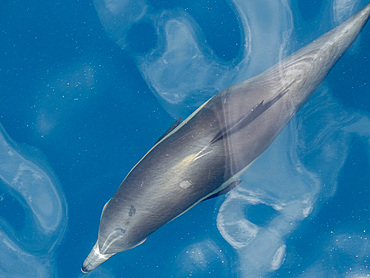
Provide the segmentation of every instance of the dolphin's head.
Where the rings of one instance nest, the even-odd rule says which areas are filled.
[[[129,244],[125,236],[125,232],[121,228],[117,228],[116,230],[112,232],[110,236],[105,240],[103,244],[100,244],[101,239],[99,238],[88,256],[82,265],[81,269],[83,273],[89,272],[97,267],[104,262],[117,253],[122,252],[135,247],[143,243],[146,239],[140,241],[135,244]]]
[[[81,271],[85,273],[90,272],[108,259],[116,253],[109,254],[105,254],[100,251],[98,241],[100,240],[98,240],[91,251],[87,258],[85,260],[81,268]]]
[[[81,269],[84,272],[88,272],[94,269],[98,266],[117,253],[122,252],[135,247],[144,242],[146,238],[141,236],[143,234],[136,232],[138,231],[136,223],[133,219],[136,212],[135,206],[131,205],[125,206],[124,204],[120,204],[120,209],[117,208],[117,204],[113,198],[104,206],[100,222],[98,239],[90,253],[84,262]]]
[[[100,230],[98,239],[90,253],[84,262],[81,269],[84,272],[88,272],[94,269],[98,266],[117,253],[130,249],[127,245],[125,241],[125,231],[121,228],[117,228],[111,232],[108,237],[102,236]]]

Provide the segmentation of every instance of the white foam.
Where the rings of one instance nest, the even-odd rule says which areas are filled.
[[[162,11],[149,9],[146,1],[111,1],[95,0],[95,5],[101,21],[107,33],[119,45],[124,48],[127,46],[126,35],[132,26],[140,20],[153,26],[160,36],[157,46],[145,56],[136,55],[136,63],[145,80],[166,110],[175,117],[187,115],[212,96],[218,91],[231,85],[244,80],[266,69],[278,61],[284,56],[289,37],[292,31],[292,19],[291,12],[286,1],[256,1],[229,0],[229,4],[235,8],[236,15],[240,20],[240,26],[244,39],[241,52],[232,62],[226,63],[217,58],[209,47],[202,40],[204,33],[189,13],[177,9]]]
[[[8,189],[8,194],[12,195],[15,200],[21,199],[19,204],[24,210],[26,219],[19,219],[19,222],[30,223],[20,231],[16,231],[0,216],[0,247],[1,251],[0,260],[0,277],[49,277],[54,276],[53,272],[55,269],[50,262],[50,258],[53,254],[56,243],[59,242],[64,233],[66,225],[66,202],[63,195],[59,190],[59,186],[50,169],[45,169],[46,161],[42,167],[31,160],[25,155],[19,147],[14,147],[15,144],[10,139],[0,124],[0,176],[2,184]],[[10,214],[9,217],[17,217]]]
[[[272,261],[271,268],[272,270],[276,270],[280,268],[281,264],[282,264],[286,254],[286,245],[282,245],[282,246],[278,248],[274,256]]]

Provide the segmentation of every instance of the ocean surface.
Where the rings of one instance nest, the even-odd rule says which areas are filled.
[[[102,208],[116,191],[124,177],[179,116],[183,119],[219,90],[258,74],[288,55],[338,25],[365,5],[368,0],[298,1],[275,0],[201,0],[167,1],[163,0],[27,1],[12,0],[0,2],[0,277],[334,277],[370,277],[370,22],[354,44],[335,66],[317,91],[271,146],[242,176],[243,183],[226,195],[203,202],[152,234],[145,243],[133,249],[116,255],[89,274],[80,272],[81,265],[96,241]]]

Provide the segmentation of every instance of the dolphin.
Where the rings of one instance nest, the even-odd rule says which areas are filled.
[[[145,241],[148,236],[168,222],[174,219],[202,201],[226,193],[241,182],[239,177],[258,156],[266,150],[300,108],[318,87],[339,58],[350,46],[360,32],[370,16],[370,2],[362,10],[340,25],[299,50],[264,72],[248,80],[225,89],[220,92],[207,101],[181,123],[177,121],[170,128],[132,169],[128,174],[114,195],[105,205],[101,216],[97,242],[82,265],[82,272],[89,272],[117,253],[136,247]]]

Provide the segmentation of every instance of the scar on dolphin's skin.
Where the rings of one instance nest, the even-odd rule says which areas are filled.
[[[134,205],[131,205],[129,213],[129,216],[133,216],[136,212],[136,209]]]
[[[189,187],[193,184],[189,181],[187,180],[185,181],[181,181],[180,183],[180,187],[184,189],[190,188]]]

